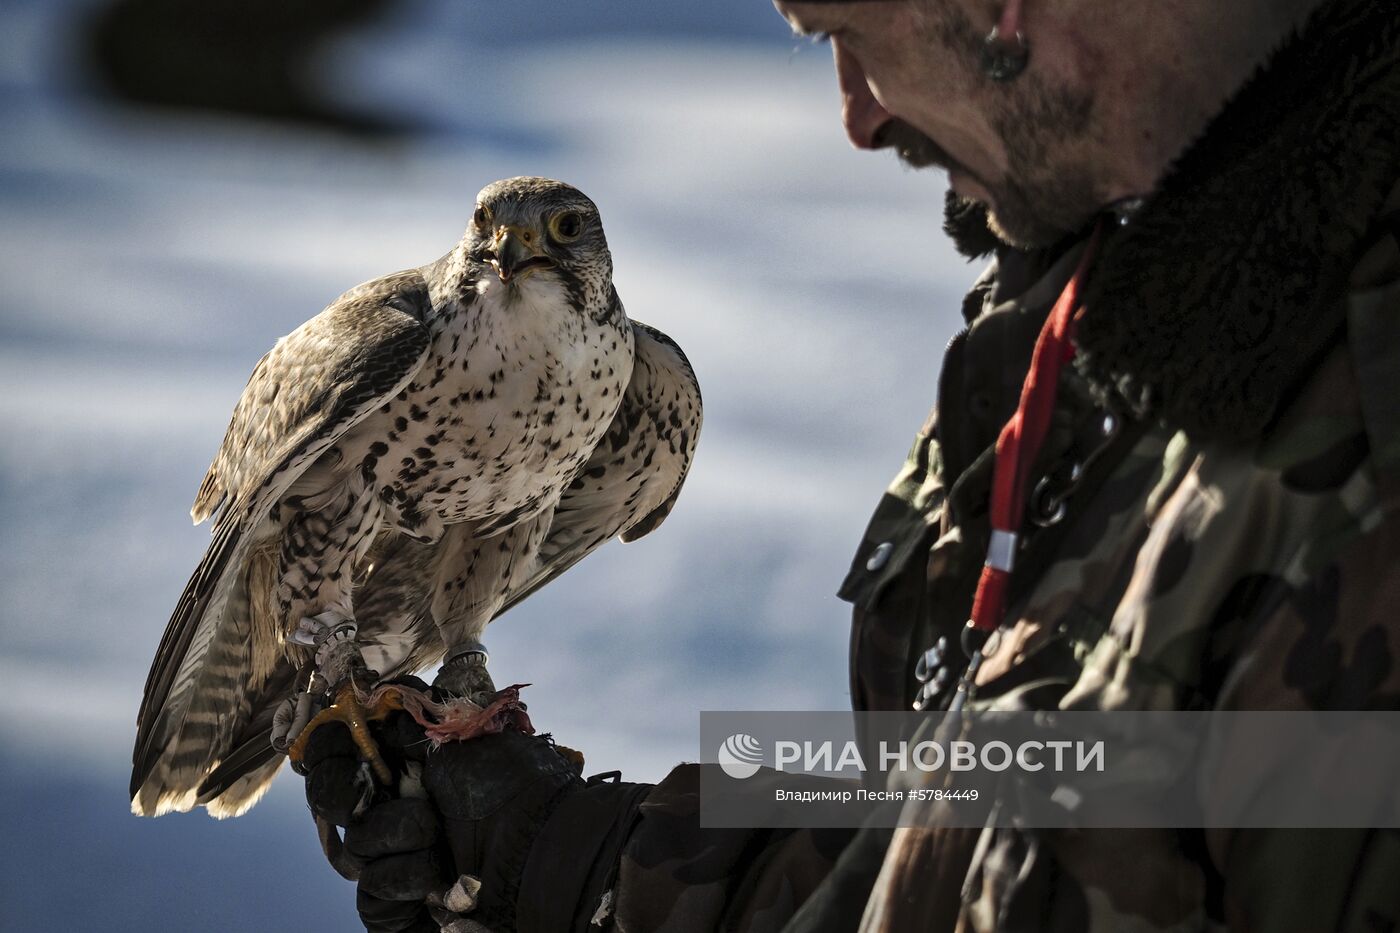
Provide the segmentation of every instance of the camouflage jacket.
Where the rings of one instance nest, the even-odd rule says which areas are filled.
[[[1347,709],[1400,707],[1400,572],[1400,39],[1400,18],[1384,4],[1339,0],[1323,8],[1227,106],[1148,200],[1104,240],[1086,291],[1074,368],[1062,376],[1053,430],[1037,461],[1035,494],[1014,576],[1009,625],[978,677],[978,703],[1089,709]],[[696,766],[681,766],[649,795],[620,860],[610,921],[620,930],[1117,931],[1383,931],[1400,923],[1400,835],[1392,831],[983,831],[940,828],[931,815],[895,832],[699,831],[696,822]],[[840,594],[855,605],[851,645],[852,697],[858,709],[903,709],[946,702],[915,676],[917,658],[941,636],[957,641],[986,550],[991,444],[1014,407],[1040,325],[1083,248],[1075,243],[1038,255],[1001,250],[963,305],[968,327],[951,344],[942,365],[938,404],[872,519]],[[966,210],[949,214],[960,242],[976,253],[988,244],[982,217]]]

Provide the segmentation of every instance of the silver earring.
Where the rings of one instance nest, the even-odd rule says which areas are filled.
[[[981,56],[981,69],[988,78],[999,83],[1005,83],[1015,79],[1023,72],[1028,62],[1030,53],[1029,44],[1018,27],[1020,18],[1020,0],[1007,0],[1000,20],[984,40]]]

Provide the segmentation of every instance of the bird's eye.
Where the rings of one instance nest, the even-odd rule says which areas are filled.
[[[581,234],[583,222],[581,215],[574,211],[566,211],[552,217],[549,224],[551,236],[559,242],[568,242],[574,240]]]
[[[477,206],[473,215],[473,221],[477,226],[484,227],[491,221],[491,212],[484,206]]]

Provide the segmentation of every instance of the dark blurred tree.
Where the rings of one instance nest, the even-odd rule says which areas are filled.
[[[386,11],[392,0],[114,0],[85,23],[84,45],[103,89],[125,100],[147,105],[258,118],[370,136],[381,136],[404,132],[409,127],[383,117],[351,112],[325,99],[314,80],[318,57],[327,40]]]

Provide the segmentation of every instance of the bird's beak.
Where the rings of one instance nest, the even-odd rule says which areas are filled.
[[[502,282],[508,283],[515,279],[524,277],[538,267],[552,265],[541,249],[542,233],[532,228],[515,225],[502,225],[496,228],[490,262]]]

